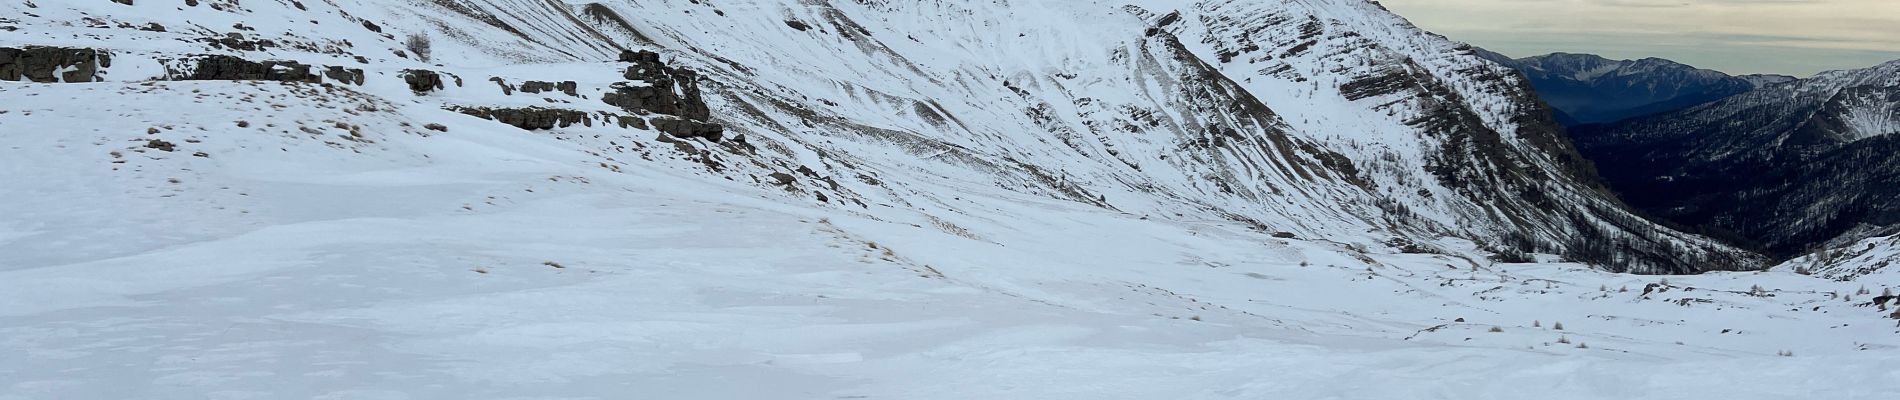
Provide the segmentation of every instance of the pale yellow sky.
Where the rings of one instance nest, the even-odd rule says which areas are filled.
[[[1806,76],[1823,70],[1861,68],[1900,58],[1900,0],[1379,0],[1383,5],[1430,31],[1516,57],[1556,52],[1593,53],[1615,58],[1660,57],[1735,74],[1776,73]]]

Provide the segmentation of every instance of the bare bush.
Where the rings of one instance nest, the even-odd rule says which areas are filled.
[[[407,36],[404,41],[404,47],[419,60],[426,63],[431,62],[432,56],[432,41],[426,34],[416,33],[412,33]]]

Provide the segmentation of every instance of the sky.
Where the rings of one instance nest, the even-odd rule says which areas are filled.
[[[1825,70],[1864,68],[1900,58],[1900,0],[1380,0],[1386,7],[1430,31],[1518,58],[1555,52],[1590,53],[1618,59],[1658,57],[1734,74],[1771,73],[1806,76]]]

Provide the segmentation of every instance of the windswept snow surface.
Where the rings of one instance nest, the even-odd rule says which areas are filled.
[[[1602,272],[1610,266],[1563,263],[1494,264],[1475,240],[1520,228],[1501,226],[1533,203],[1480,203],[1460,190],[1532,191],[1473,183],[1459,190],[1418,175],[1442,143],[1403,128],[1418,104],[1460,102],[1510,153],[1547,158],[1545,143],[1518,136],[1508,82],[1477,80],[1498,70],[1366,3],[1344,1],[1209,2],[1189,13],[1261,16],[1243,21],[1196,18],[1170,27],[1191,40],[1172,45],[1098,24],[1040,24],[1042,16],[1137,26],[1161,18],[1095,2],[888,2],[842,4],[858,14],[877,12],[879,26],[854,30],[842,10],[790,2],[610,2],[629,23],[571,23],[584,7],[559,2],[484,0],[462,2],[203,0],[205,7],[138,1],[1,3],[4,44],[96,46],[114,51],[104,83],[0,83],[0,399],[1865,399],[1900,392],[1900,328],[1860,290],[1894,283],[1871,275],[1845,281],[1783,271],[1660,277]],[[539,106],[617,112],[598,100],[625,64],[605,63],[622,47],[668,50],[669,59],[701,69],[717,121],[753,144],[659,137],[659,132],[596,123],[535,132],[444,110],[448,106]],[[238,55],[365,68],[366,84],[152,81],[179,54]],[[1230,66],[1205,65],[1203,58],[1248,45],[1236,23],[1272,20],[1260,10],[1325,15],[1332,37],[1288,69],[1264,54],[1241,55]],[[1386,93],[1355,102],[1316,80],[1430,73],[1439,93]],[[240,23],[284,47],[236,53],[192,39]],[[503,94],[489,79],[579,81],[577,94]],[[436,36],[436,66],[392,55],[407,29]],[[430,67],[463,82],[413,94],[398,76],[402,69]],[[1536,181],[1560,199],[1603,205],[1564,177]],[[1702,239],[1670,232],[1631,237],[1696,246]],[[1348,175],[1328,153],[1367,163],[1368,173]],[[1554,160],[1491,160],[1552,173]],[[1577,227],[1544,220],[1534,235],[1557,236]],[[1270,112],[1246,106],[1249,96],[1276,95]],[[1241,79],[1184,79],[1218,69]],[[348,47],[347,53],[288,49],[303,45]],[[168,33],[113,28],[159,22]],[[1627,214],[1583,212],[1579,224]],[[903,19],[940,5],[933,15],[971,18]],[[1385,49],[1353,47],[1368,35]]]
[[[799,398],[1623,398],[1867,398],[1900,390],[1893,324],[1858,297],[1834,298],[1875,282],[1839,282],[1785,272],[1731,273],[1666,278],[1611,274],[1572,264],[1499,264],[1271,236],[1232,222],[1149,219],[1029,196],[971,195],[959,207],[984,209],[989,218],[880,206],[849,213],[783,202],[747,186],[696,176],[689,162],[663,159],[611,173],[573,142],[423,107],[382,104],[389,111],[351,118],[372,134],[352,142],[335,138],[348,132],[317,124],[350,108],[295,103],[375,101],[304,84],[167,82],[151,84],[5,85],[8,97],[33,99],[0,115],[5,126],[63,126],[8,130],[5,164],[14,174],[0,200],[26,211],[7,217],[0,295],[0,399],[216,398]],[[123,99],[104,116],[67,113],[104,94]],[[180,144],[172,153],[142,147],[152,137]],[[401,126],[447,122],[446,134]],[[252,129],[225,129],[247,117]],[[576,127],[558,135],[599,133]]]

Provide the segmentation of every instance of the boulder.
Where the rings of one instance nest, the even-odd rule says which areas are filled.
[[[169,152],[176,150],[176,145],[170,142],[158,139],[149,139],[144,147]]]
[[[489,81],[496,83],[500,88],[504,95],[513,95],[515,88],[507,83],[506,80],[500,77],[490,77]]]
[[[441,75],[434,71],[429,70],[411,69],[406,69],[401,74],[411,90],[417,93],[425,93],[437,90],[444,89],[444,84]]]
[[[345,68],[338,66],[327,66],[324,75],[329,79],[340,82],[353,84],[359,86],[364,83],[364,72],[362,69],[350,68]]]
[[[615,120],[621,128],[632,128],[644,130],[650,129],[645,119],[637,116],[615,116]]]

